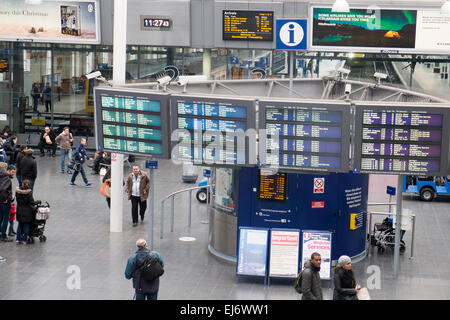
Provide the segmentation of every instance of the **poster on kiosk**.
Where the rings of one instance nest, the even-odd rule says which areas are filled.
[[[281,277],[294,278],[297,276],[299,268],[299,257],[300,235],[300,230],[295,230],[271,229],[270,246],[270,258],[269,277]]]
[[[331,280],[331,260],[332,238],[332,233],[325,231],[303,230],[302,235],[302,270],[303,270],[305,262],[311,260],[311,254],[316,252],[321,255],[321,259],[320,276],[322,280]]]

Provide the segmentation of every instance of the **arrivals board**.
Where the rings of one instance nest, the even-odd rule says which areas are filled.
[[[289,169],[311,171],[347,172],[349,168],[350,122],[350,109],[348,104],[334,103],[321,104],[308,102],[300,103],[279,100],[273,101],[261,99],[259,103],[259,127],[264,130],[260,135],[259,155],[262,165]]]
[[[223,10],[223,40],[246,40],[273,41],[273,19],[274,11],[258,11],[236,10]]]
[[[171,95],[172,144],[172,159],[187,160],[210,165],[218,164],[233,165],[249,165],[249,151],[251,146],[256,151],[255,145],[249,146],[249,139],[245,136],[246,130],[255,128],[255,115],[254,100],[248,99],[236,99],[201,96],[179,96]]]
[[[274,175],[267,175],[259,174],[259,181],[258,196],[259,200],[280,201],[285,201],[287,198],[287,173],[278,173]]]
[[[95,111],[96,135],[97,147],[106,151],[140,155],[150,155],[161,158],[169,158],[169,102],[168,95],[159,93],[133,89],[122,89],[102,87],[94,89],[95,101]]]
[[[450,108],[430,106],[407,105],[403,106],[377,105],[360,105],[356,105],[356,115],[354,169],[359,172],[368,173],[404,174],[413,175],[447,175],[448,165],[449,137],[449,130],[448,125],[450,120],[449,115]]]

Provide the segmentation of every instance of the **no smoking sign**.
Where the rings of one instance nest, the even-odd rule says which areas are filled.
[[[313,191],[315,194],[320,193],[324,193],[325,181],[325,179],[323,178],[314,178],[314,186]]]

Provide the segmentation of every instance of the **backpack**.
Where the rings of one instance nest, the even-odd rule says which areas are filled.
[[[149,254],[145,259],[143,264],[140,269],[142,278],[143,278],[147,281],[150,282],[163,275],[164,271],[164,269],[161,265],[159,260],[155,255]]]
[[[295,282],[294,288],[297,293],[301,294],[302,292],[302,279],[303,271],[301,271],[298,275]]]

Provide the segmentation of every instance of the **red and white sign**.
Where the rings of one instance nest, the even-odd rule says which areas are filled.
[[[117,153],[111,153],[111,160],[112,162],[116,162],[117,158]]]
[[[314,186],[313,191],[315,194],[318,193],[324,193],[325,179],[326,178],[314,178]]]
[[[312,202],[311,208],[313,209],[320,208],[324,208],[324,201],[319,201],[317,202]]]
[[[300,231],[271,230],[271,243],[270,266],[270,276],[278,276],[295,278],[298,272],[299,262]]]

